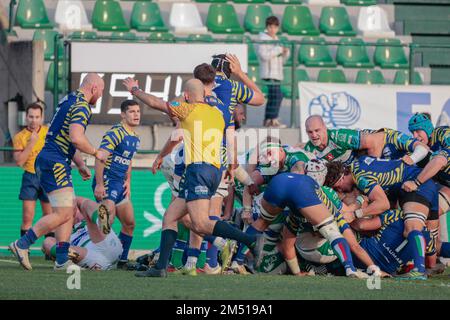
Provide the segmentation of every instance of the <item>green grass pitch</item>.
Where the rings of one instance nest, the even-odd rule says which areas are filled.
[[[231,299],[259,299],[263,300],[288,299],[430,299],[450,299],[450,273],[448,269],[445,274],[431,278],[426,281],[402,281],[391,279],[381,279],[380,289],[369,290],[366,280],[350,279],[343,277],[304,277],[265,275],[252,275],[248,276],[232,275],[213,276],[209,275],[200,275],[193,277],[169,274],[168,278],[134,278],[134,272],[115,270],[105,272],[81,271],[81,289],[69,290],[66,285],[69,275],[64,272],[54,272],[52,268],[53,264],[40,257],[32,257],[33,271],[24,271],[13,258],[2,256],[0,260],[0,299],[165,299],[199,299],[203,300],[216,299],[224,300]]]

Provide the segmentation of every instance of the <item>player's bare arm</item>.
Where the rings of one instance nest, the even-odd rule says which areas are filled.
[[[248,104],[258,106],[265,104],[266,100],[261,90],[242,70],[239,60],[236,55],[231,54],[227,54],[227,61],[229,61],[232,74],[236,76],[241,82],[254,91],[254,95]]]
[[[139,89],[139,84],[137,80],[130,78],[126,78],[123,83],[127,90],[149,107],[156,110],[164,112],[170,114],[169,110],[167,106],[167,102],[153,95],[146,93]]]
[[[94,191],[94,195],[96,199],[96,200],[101,201],[106,195],[106,193],[104,185],[104,172],[105,164],[104,162],[97,159],[96,158],[95,165],[95,174],[96,186]],[[98,152],[100,154],[106,159],[108,158],[110,154],[111,153],[104,149],[99,149]]]
[[[432,178],[441,170],[446,167],[448,163],[447,158],[441,155],[435,155],[430,161],[421,172],[417,177],[415,181],[407,181],[401,186],[405,191],[410,192],[417,190],[418,186],[423,183]]]
[[[69,128],[69,134],[71,141],[75,147],[77,149],[82,152],[87,154],[92,155],[97,159],[104,162],[107,158],[102,158],[100,153],[98,153],[96,148],[90,143],[85,134],[85,129],[82,125],[78,124],[71,124]]]

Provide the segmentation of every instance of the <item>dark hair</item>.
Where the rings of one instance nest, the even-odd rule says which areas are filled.
[[[37,109],[41,111],[41,116],[43,113],[43,108],[40,104],[36,103],[33,103],[29,105],[26,108],[26,114],[28,114],[30,109],[34,109],[37,110]]]
[[[195,67],[194,72],[194,78],[198,79],[199,80],[205,85],[207,85],[213,83],[215,79],[216,72],[215,68],[211,65],[206,63],[203,63]]]
[[[343,175],[348,175],[350,172],[350,168],[344,164],[340,161],[331,161],[333,162],[328,162],[326,165],[327,169],[327,173],[324,184],[325,186],[332,187],[342,176]]]
[[[217,72],[222,72],[228,77],[226,78],[230,78],[231,74],[231,71],[230,64],[226,59],[226,55],[224,54],[213,55],[213,59],[211,63],[212,67],[214,67]]]
[[[125,113],[128,109],[131,106],[135,105],[139,105],[137,101],[133,100],[125,100],[121,103],[121,107],[120,108],[122,113]]]
[[[266,27],[272,25],[274,25],[279,26],[280,24],[279,19],[275,16],[270,16],[266,18]]]
[[[422,112],[421,114],[428,118],[430,121],[431,119],[431,114],[427,112]]]

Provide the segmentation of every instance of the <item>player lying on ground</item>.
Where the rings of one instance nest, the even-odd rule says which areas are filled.
[[[82,197],[77,197],[77,212],[74,219],[74,223],[70,240],[69,256],[72,261],[80,267],[92,270],[108,270],[113,268],[118,261],[122,253],[123,249],[121,242],[113,230],[103,228],[102,224],[106,223],[107,217],[104,213],[106,209],[103,205]],[[49,237],[44,240],[43,247],[43,251],[52,257],[56,257],[56,238]]]

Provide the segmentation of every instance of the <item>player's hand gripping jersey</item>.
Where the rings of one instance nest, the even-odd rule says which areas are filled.
[[[328,143],[326,147],[322,150],[315,146],[310,142],[306,143],[305,150],[314,154],[318,159],[324,159],[328,161],[332,161],[339,160],[347,164],[348,164],[355,158],[353,150],[360,150],[360,144],[361,134],[358,130],[344,129],[327,129],[328,137]]]

